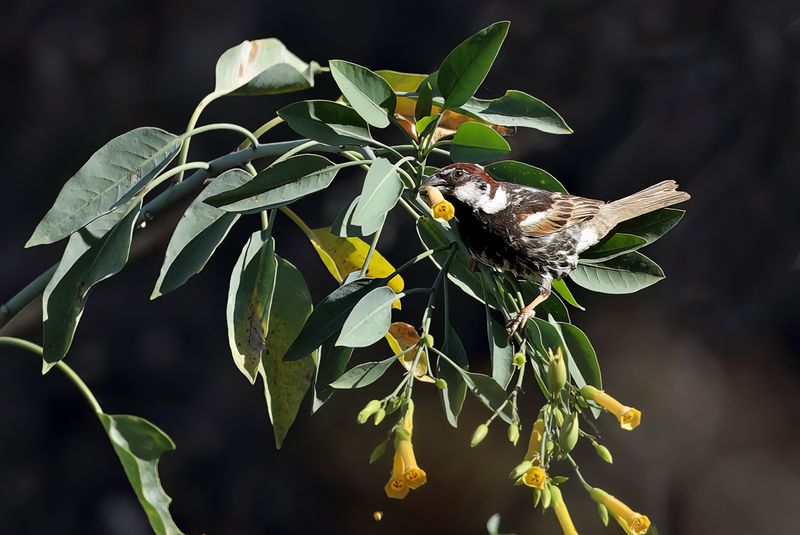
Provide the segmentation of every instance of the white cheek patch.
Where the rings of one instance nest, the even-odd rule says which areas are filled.
[[[484,194],[483,191],[478,188],[476,184],[472,182],[468,182],[455,188],[453,192],[454,196],[466,204],[473,206],[478,206],[482,200],[481,198]]]
[[[493,214],[505,209],[508,205],[508,198],[506,192],[501,188],[497,188],[493,197],[486,197],[484,201],[481,203],[480,207],[485,213]]]

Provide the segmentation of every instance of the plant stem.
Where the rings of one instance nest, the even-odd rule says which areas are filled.
[[[222,130],[231,130],[242,134],[250,140],[254,147],[259,145],[258,140],[250,130],[238,125],[230,123],[213,123],[187,131],[184,135],[188,142],[188,139],[195,135],[211,131]],[[183,161],[179,161],[179,165],[184,164],[186,159],[184,156]]]
[[[191,117],[187,126],[186,132],[191,131],[197,123],[201,114],[205,107],[217,98],[223,95],[219,93],[213,92],[204,97],[197,105]],[[183,142],[179,156],[178,165],[186,164],[191,138],[187,137]],[[180,174],[176,180],[176,183],[180,183],[183,179],[183,174]]]
[[[566,457],[567,461],[569,462],[576,474],[579,480],[582,484],[587,492],[590,492],[593,488],[584,478],[581,473],[579,467],[572,457],[569,453]]]
[[[363,263],[361,269],[359,276],[364,279],[368,270],[369,265],[374,254],[376,247],[381,235],[383,227],[385,223],[385,218],[384,223],[378,228],[374,235],[368,250],[367,254]]]
[[[182,182],[174,184],[144,205],[137,221],[136,228],[140,227],[141,223],[149,220],[164,212],[187,198],[203,186],[206,180],[219,174],[226,170],[243,166],[246,162],[278,155],[283,153],[307,142],[307,139],[264,144],[228,154],[210,161],[208,169],[200,169]],[[28,304],[43,291],[56,269],[57,263],[41,274],[0,307],[0,329],[4,326]]]
[[[270,130],[276,126],[284,122],[282,118],[278,116],[265,123],[263,125],[253,132],[253,134],[256,138],[260,138]],[[246,148],[252,144],[252,141],[248,140],[243,141],[239,148],[240,150]]]
[[[84,397],[89,403],[94,411],[98,415],[103,413],[101,406],[87,385],[72,368],[62,361],[58,361],[55,365],[78,387]],[[0,337],[0,345],[7,345],[17,347],[37,354],[41,359],[43,355],[43,347],[23,339],[11,337]]]

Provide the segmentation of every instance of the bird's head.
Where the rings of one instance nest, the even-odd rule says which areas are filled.
[[[459,201],[474,209],[484,209],[488,206],[492,206],[492,202],[498,189],[498,183],[481,167],[477,165],[461,163],[456,163],[445,167],[430,176],[422,182],[421,187],[432,186],[438,188],[443,195]]]

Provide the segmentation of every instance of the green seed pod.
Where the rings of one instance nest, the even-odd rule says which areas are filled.
[[[448,386],[447,382],[443,379],[442,378],[438,378],[435,383],[435,385],[438,389],[443,390],[447,388]]]
[[[594,445],[596,452],[601,459],[610,464],[614,463],[613,462],[612,454],[610,452],[606,447],[596,442],[592,445]]]
[[[597,506],[598,514],[600,518],[604,525],[604,526],[608,526],[609,519],[609,515],[608,510],[604,504],[598,503]]]
[[[542,491],[538,489],[534,489],[534,508],[536,508],[540,502],[542,495]]]
[[[513,360],[513,365],[519,368],[523,367],[526,361],[526,357],[524,353],[522,352],[518,352],[514,355]]]
[[[374,414],[381,409],[381,402],[378,400],[372,400],[357,414],[357,420],[359,424],[363,424]]]
[[[559,427],[563,425],[564,421],[564,417],[563,413],[558,407],[554,407],[553,410],[553,414]]]
[[[511,479],[517,479],[521,477],[527,470],[531,468],[533,464],[532,461],[524,461],[519,464],[510,472],[509,477]]]
[[[555,353],[548,349],[548,358],[549,362],[546,376],[548,388],[553,395],[557,395],[563,388],[567,381],[567,370],[565,360],[564,360],[561,348],[559,347]]]
[[[579,422],[577,412],[561,426],[559,434],[559,444],[562,454],[566,455],[568,453],[574,448],[577,443],[579,436]]]
[[[421,339],[422,343],[426,346],[429,347],[433,347],[434,345],[434,340],[433,336],[429,334],[425,334]]]
[[[551,497],[550,486],[548,483],[541,492],[541,504],[544,511],[549,507],[551,502]]]
[[[382,408],[381,408],[375,413],[374,420],[374,425],[378,425],[382,422],[386,415],[386,411]]]
[[[475,430],[471,440],[470,447],[474,447],[481,443],[484,440],[488,433],[489,429],[488,425],[484,424],[480,424]]]
[[[551,440],[547,440],[545,444],[545,452],[546,454],[550,454],[552,451],[554,447],[554,445],[552,441]]]
[[[515,424],[511,424],[508,429],[508,439],[515,447],[520,437],[519,425]]]

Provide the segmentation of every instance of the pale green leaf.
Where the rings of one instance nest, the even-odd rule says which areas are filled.
[[[570,278],[577,284],[587,289],[601,293],[616,294],[625,294],[635,292],[666,278],[660,267],[647,257],[637,252],[630,252],[606,261],[588,264],[581,264],[570,274]]]
[[[388,126],[396,107],[396,96],[390,85],[381,77],[369,69],[356,64],[341,60],[330,60],[329,65],[333,77],[348,102],[367,123],[378,128],[384,128]]]
[[[371,140],[368,124],[362,119],[356,111],[349,107],[335,102],[323,100],[309,100],[291,104],[279,109],[278,114],[294,131],[303,136],[321,143],[335,146],[340,145],[354,145],[358,146],[367,145]]]
[[[381,377],[398,358],[394,355],[384,360],[360,364],[347,371],[337,380],[329,385],[333,388],[338,389],[348,389],[361,388],[370,385]]]
[[[131,199],[165,168],[178,152],[182,138],[157,128],[146,127],[136,129],[114,138],[92,155],[80,170],[65,183],[54,204],[37,226],[26,247],[56,242],[72,234],[89,223]]]
[[[277,94],[298,91],[313,87],[315,74],[322,72],[317,62],[305,63],[289,51],[278,39],[270,38],[252,41],[245,41],[223,53],[216,64],[216,74],[215,93],[237,95],[262,95]]]
[[[390,287],[382,286],[371,291],[361,298],[349,313],[336,342],[336,346],[359,347],[365,347],[371,345],[379,340],[388,332],[391,322],[391,311],[392,303],[400,297]]]
[[[381,218],[395,206],[404,188],[403,183],[394,164],[385,158],[377,158],[371,165],[364,181],[359,201],[352,216],[352,224],[359,226],[372,226],[376,220]]]
[[[567,125],[559,114],[549,106],[540,100],[524,92],[509,89],[501,98],[488,100],[472,98],[460,106],[460,110],[468,112],[492,124],[500,126],[532,128],[545,132],[555,134],[571,134],[572,130]]]

